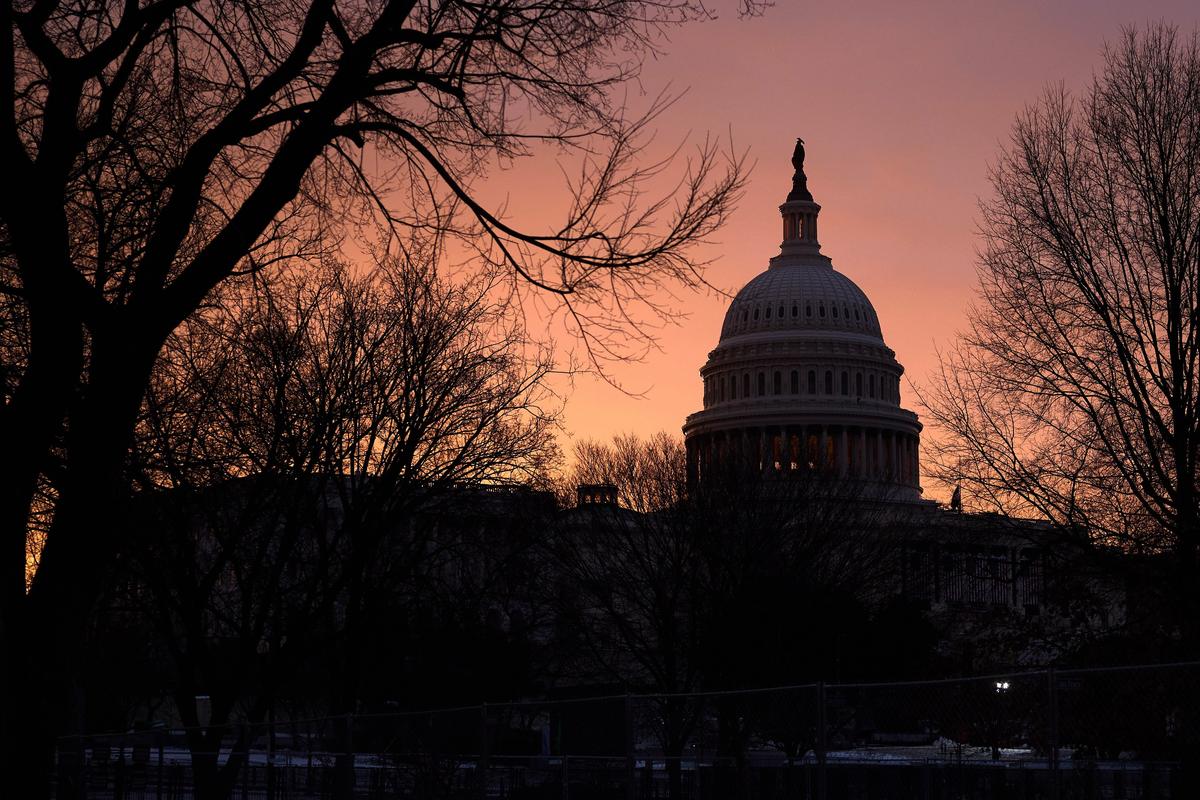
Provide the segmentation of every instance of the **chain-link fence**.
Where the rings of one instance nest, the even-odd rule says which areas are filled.
[[[163,799],[224,797],[269,800],[321,798],[533,798],[640,800],[761,799],[1020,798],[1200,798],[1194,774],[1200,751],[1200,662],[1140,667],[1048,670],[930,681],[824,684],[754,690],[667,695],[626,695],[489,704],[464,708],[281,721],[271,726],[232,726],[65,737],[59,742],[57,794],[61,798]]]

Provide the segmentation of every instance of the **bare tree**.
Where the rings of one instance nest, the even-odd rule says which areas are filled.
[[[706,713],[704,701],[680,693],[768,686],[839,677],[833,670],[852,657],[849,641],[864,638],[867,611],[894,589],[894,558],[902,542],[896,534],[905,516],[865,497],[852,483],[817,470],[782,478],[766,476],[744,464],[728,464],[728,474],[715,473],[703,485],[687,488],[685,449],[681,438],[660,432],[646,440],[630,435],[616,437],[611,444],[583,442],[576,447],[571,483],[608,483],[617,487],[620,507],[584,505],[567,517],[555,541],[555,555],[577,607],[572,627],[579,632],[594,676],[656,693],[657,734],[669,762],[672,796],[682,792],[679,760],[705,714],[715,711],[721,736],[720,753],[742,763],[752,735],[765,729],[768,710],[733,696],[713,701]],[[793,731],[792,755],[805,736]]]
[[[1006,513],[1042,516],[1069,530],[1086,530],[1097,541],[1140,553],[1172,553],[1180,582],[1171,582],[1187,616],[1194,614],[1200,535],[1200,239],[1200,43],[1163,24],[1125,32],[1119,42],[1104,47],[1104,67],[1081,97],[1054,87],[1016,119],[1011,142],[992,171],[993,197],[982,205],[981,299],[970,314],[970,325],[922,396],[928,415],[943,433],[927,439],[929,471],[943,483],[963,486],[969,504]]]
[[[401,598],[427,588],[448,550],[465,544],[414,522],[416,513],[433,508],[467,484],[525,484],[554,457],[554,410],[542,383],[552,365],[548,353],[531,354],[521,332],[489,296],[491,284],[478,279],[457,285],[435,276],[426,266],[388,263],[358,278],[337,265],[266,285],[259,281],[187,323],[170,339],[153,378],[141,426],[136,463],[142,486],[134,515],[136,536],[124,556],[127,577],[145,590],[146,610],[173,665],[172,696],[188,732],[197,791],[204,797],[226,797],[244,763],[250,727],[262,722],[281,688],[307,666],[323,662],[332,671],[335,709],[354,711],[364,637],[380,635],[361,621],[371,593]],[[211,697],[211,718],[202,724],[191,699],[201,694]],[[233,755],[218,759],[224,745]]]
[[[568,475],[568,487],[584,483],[615,485],[622,506],[587,505],[561,519],[550,545],[563,596],[563,618],[578,636],[583,656],[576,669],[579,678],[619,682],[631,688],[674,694],[693,691],[701,686],[698,591],[701,559],[700,543],[687,519],[685,453],[680,438],[661,433],[644,441],[633,435],[616,437],[611,445],[584,441],[575,448],[576,463]],[[681,757],[698,720],[696,705],[685,698],[671,696],[656,702],[656,712],[662,722],[653,729],[667,758],[670,798],[682,797]]]
[[[18,730],[61,712],[33,706],[59,696],[77,655],[86,616],[122,543],[127,456],[146,387],[166,338],[232,275],[315,258],[358,220],[385,221],[394,229],[432,227],[473,237],[514,283],[556,295],[596,359],[603,358],[631,304],[663,281],[694,287],[702,278],[688,250],[723,222],[742,185],[741,161],[707,142],[659,202],[646,195],[667,165],[640,159],[649,116],[627,115],[615,97],[670,27],[706,14],[702,4],[685,0],[641,1],[404,0],[376,3],[174,0],[117,3],[40,1],[3,4],[4,36],[0,43],[0,169],[13,187],[0,198],[0,252],[9,264],[2,290],[19,303],[29,336],[20,363],[5,366],[11,390],[0,416],[7,457],[0,468],[0,532],[4,542],[0,608],[5,694],[0,745],[7,766],[44,763],[24,751],[46,738]],[[562,222],[541,231],[520,230],[478,198],[477,183],[494,163],[537,153],[540,148],[572,150],[583,162]],[[29,592],[25,589],[26,532],[38,485],[55,466],[50,527]]]

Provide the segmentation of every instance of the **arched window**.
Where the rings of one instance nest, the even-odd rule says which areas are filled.
[[[799,373],[796,369],[791,372],[791,394],[795,395],[799,393]]]
[[[810,318],[813,316],[813,313],[811,304],[806,304],[806,316]]]
[[[797,305],[793,303],[791,316],[794,318],[798,317],[799,310]]]
[[[736,375],[730,377],[730,394],[731,400],[736,400],[738,396]]]
[[[749,373],[745,373],[743,377],[743,398],[750,398],[750,381],[751,379]]]
[[[809,394],[815,394],[817,391],[817,385],[816,372],[813,370],[809,370],[807,380],[808,386],[807,390]]]
[[[832,395],[834,391],[833,388],[833,371],[826,371],[825,376],[825,394]]]
[[[758,396],[764,396],[766,392],[766,379],[765,373],[761,372],[758,375]]]
[[[826,311],[825,307],[822,302],[819,306],[819,316],[823,319],[826,315]]]
[[[759,320],[759,309],[756,308],[754,311],[753,316],[755,320]]]
[[[778,310],[778,317],[782,319],[783,318],[785,314],[785,310],[783,305],[781,305]]]
[[[849,386],[848,373],[844,370],[841,374],[840,386],[842,395],[849,396]]]
[[[770,320],[771,316],[771,308],[772,307],[768,306],[765,309],[765,318]]]
[[[860,320],[860,312],[858,307],[856,305],[855,312],[855,320],[858,321]]]
[[[782,377],[780,371],[775,371],[773,378],[773,392],[776,396],[782,393]]]
[[[837,317],[838,319],[838,309],[835,304],[831,309],[832,311],[832,317],[836,319]]]
[[[861,372],[856,374],[856,396],[860,398],[863,396],[863,376]]]

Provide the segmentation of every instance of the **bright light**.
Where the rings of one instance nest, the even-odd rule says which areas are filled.
[[[996,681],[995,684],[995,691],[998,693],[1006,692],[1010,687],[1010,683],[1007,681]]]

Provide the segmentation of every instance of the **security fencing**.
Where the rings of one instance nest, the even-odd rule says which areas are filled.
[[[246,725],[72,736],[60,740],[56,788],[58,798],[164,799],[225,797],[264,800],[380,798],[500,798],[744,800],[871,800],[887,798],[1071,799],[1200,797],[1195,772],[1200,755],[1200,662],[1119,668],[1053,669],[952,679],[879,683],[821,683],[765,689],[661,695],[635,694],[498,703],[459,708],[278,721],[273,725]]]

